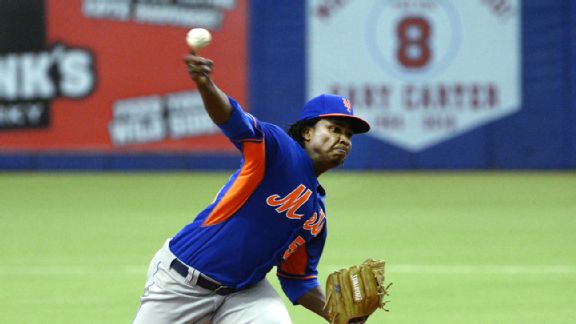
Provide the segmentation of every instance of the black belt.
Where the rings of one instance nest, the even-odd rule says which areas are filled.
[[[235,292],[240,290],[224,286],[212,281],[203,275],[199,274],[196,284],[201,287],[212,291],[219,295],[224,296],[228,295]],[[186,278],[189,273],[189,268],[178,259],[174,259],[170,266],[173,269],[183,277]]]

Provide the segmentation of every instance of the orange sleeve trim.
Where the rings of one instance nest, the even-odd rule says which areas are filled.
[[[218,224],[227,220],[237,211],[238,211],[249,198],[263,179],[265,172],[265,142],[262,140],[258,142],[253,142],[249,141],[243,142],[243,149],[244,163],[238,176],[235,181],[220,201],[204,221],[203,226],[209,226]]]
[[[301,280],[305,280],[310,279],[317,278],[317,275],[312,275],[303,277],[293,276],[287,275],[279,272],[278,271],[277,276],[289,279]]]

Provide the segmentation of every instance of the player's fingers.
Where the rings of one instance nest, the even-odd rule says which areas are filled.
[[[208,74],[212,73],[212,67],[207,65],[202,65],[188,64],[187,67],[189,73],[195,73]]]
[[[212,65],[209,63],[201,63],[187,62],[187,68],[190,73],[194,72],[206,74],[211,74],[213,70]]]
[[[185,61],[188,65],[189,63],[196,64],[200,64],[212,66],[213,65],[213,61],[199,56],[195,55],[188,54],[183,57],[184,63]]]
[[[191,69],[196,69],[201,70],[205,72],[211,72],[213,65],[213,61],[201,57],[188,55],[183,58],[184,63]]]

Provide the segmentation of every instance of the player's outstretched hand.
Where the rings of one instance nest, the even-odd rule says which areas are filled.
[[[184,57],[184,61],[187,66],[188,72],[192,80],[199,86],[206,84],[210,80],[210,75],[213,70],[213,61],[210,60],[197,55],[193,52],[192,52]]]

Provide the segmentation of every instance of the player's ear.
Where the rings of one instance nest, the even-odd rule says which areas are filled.
[[[302,136],[303,140],[307,142],[308,140],[309,142],[312,137],[312,133],[313,131],[312,127],[308,126],[304,126],[302,130]]]

